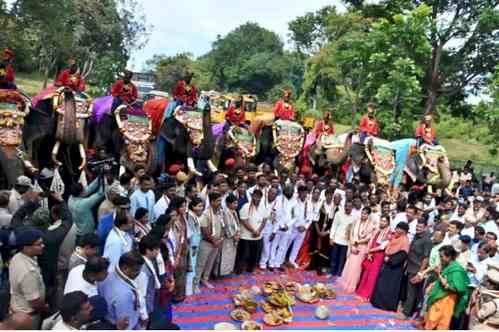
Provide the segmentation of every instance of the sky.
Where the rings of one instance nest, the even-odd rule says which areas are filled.
[[[297,17],[317,10],[327,5],[336,5],[339,9],[343,7],[338,0],[248,0],[242,1],[230,0],[140,0],[146,18],[147,24],[152,26],[150,30],[149,41],[144,48],[133,52],[129,66],[134,70],[141,70],[146,61],[156,54],[173,55],[184,52],[189,52],[198,57],[208,52],[217,35],[223,36],[240,25],[249,21],[257,23],[263,27],[276,32],[284,42],[288,42],[288,23]]]

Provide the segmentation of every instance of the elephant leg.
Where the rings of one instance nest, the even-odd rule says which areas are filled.
[[[61,162],[57,160],[57,155],[59,151],[60,147],[60,141],[56,141],[56,142],[53,148],[52,153],[52,160],[56,166],[61,166],[62,164]]]

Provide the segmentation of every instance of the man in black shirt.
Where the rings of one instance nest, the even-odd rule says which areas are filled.
[[[423,219],[419,219],[416,228],[416,233],[409,250],[407,264],[406,272],[408,279],[406,300],[403,304],[403,309],[398,318],[401,319],[410,319],[422,301],[423,295],[423,287],[424,283],[422,271],[423,271],[428,267],[429,257],[432,247],[432,243],[431,236],[428,230],[427,220]]]

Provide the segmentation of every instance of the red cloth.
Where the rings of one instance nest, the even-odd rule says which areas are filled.
[[[326,124],[324,121],[319,121],[316,125],[314,130],[316,135],[316,139],[319,140],[322,135],[322,134],[326,133],[330,135],[333,135],[335,132],[334,123],[331,122],[328,124],[329,126],[328,130],[325,130]]]
[[[123,103],[124,102],[125,103],[130,104],[137,100],[138,96],[138,92],[136,86],[132,83],[131,82],[127,84],[122,80],[117,80],[113,86],[112,85],[111,93],[113,97],[121,97]]]
[[[74,90],[77,91],[81,92],[85,91],[85,82],[84,80],[79,73],[71,74],[71,73],[69,68],[61,72],[58,77],[55,84],[57,86],[64,86],[69,87]]]
[[[378,136],[379,130],[379,126],[378,122],[375,118],[371,119],[368,115],[365,115],[361,118],[360,123],[360,131],[368,134],[371,136]]]
[[[384,251],[378,251],[372,254],[374,259],[371,261],[366,257],[362,264],[362,273],[360,281],[356,291],[356,294],[368,300],[369,300],[373,293],[376,285],[377,280],[383,264],[385,255]],[[378,239],[381,231],[378,231],[373,241],[370,242],[369,249],[375,248],[379,246]]]
[[[161,127],[165,110],[168,106],[169,102],[167,98],[154,98],[145,102],[143,107],[143,111],[150,116],[152,121],[153,133],[156,137],[157,136]]]
[[[197,102],[197,91],[196,86],[192,84],[188,85],[184,80],[180,80],[177,84],[173,92],[173,97],[175,100],[179,100],[185,105],[190,106],[194,106]]]
[[[286,107],[284,100],[281,99],[276,103],[273,111],[276,118],[278,118],[282,120],[295,120],[295,114],[294,107],[292,103],[288,102]]]
[[[415,133],[416,138],[422,138],[425,143],[432,144],[436,139],[436,133],[434,129],[430,126],[424,123],[420,123],[422,124],[416,129],[416,135]]]
[[[15,75],[13,67],[11,64],[8,64],[6,67],[6,76],[5,78],[7,82],[14,83],[15,79]]]
[[[235,106],[234,105],[230,105],[230,106],[226,113],[225,117],[228,122],[233,125],[237,126],[242,124],[246,121],[244,109],[241,109],[237,110]],[[235,112],[238,111],[239,111],[240,112]]]
[[[297,264],[300,270],[306,270],[309,266],[311,262],[311,257],[309,253],[310,251],[310,244],[312,236],[312,226],[305,232],[307,232],[304,239],[303,243],[300,249],[296,260],[296,264]]]

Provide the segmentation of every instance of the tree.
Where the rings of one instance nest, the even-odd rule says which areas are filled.
[[[147,62],[146,64],[149,68],[154,69],[157,88],[168,92],[172,91],[179,80],[184,78],[186,69],[194,69],[194,60],[192,54],[188,53],[181,53],[174,56],[165,56],[157,55]],[[194,71],[196,77],[198,73]]]
[[[488,142],[491,146],[490,152],[495,155],[496,155],[499,148],[499,130],[498,132],[499,124],[499,65],[496,65],[494,74],[488,80],[489,83],[486,92],[490,100],[485,100],[481,102],[475,107],[474,112],[480,119],[484,119],[488,126],[490,132],[493,138]]]
[[[218,36],[211,51],[205,55],[206,69],[210,72],[212,81],[218,89],[230,91],[239,91],[257,94],[261,96],[265,95],[270,89],[281,81],[283,76],[282,72],[283,44],[275,33],[265,29],[254,23],[246,23],[231,31],[224,37]]]
[[[364,16],[376,19],[385,18],[396,13],[403,13],[424,3],[431,8],[431,24],[425,35],[433,48],[425,71],[425,76],[423,80],[425,111],[434,111],[439,100],[450,103],[454,106],[458,106],[467,96],[470,91],[475,92],[485,87],[487,76],[494,71],[494,67],[497,63],[499,51],[499,17],[498,0],[447,0],[443,1],[425,0],[412,1],[406,0],[383,0],[376,4],[367,3],[367,1],[349,0],[344,0],[350,7],[361,12]]]
[[[364,29],[364,24],[358,24],[358,29],[344,33],[338,34],[339,38],[329,44],[308,61],[304,87],[305,95],[319,94],[338,105],[346,105],[351,110],[353,125],[355,122],[355,117],[362,104],[375,100],[379,102],[378,116],[381,118],[383,134],[390,138],[397,136],[410,134],[415,114],[422,114],[422,108],[419,102],[422,98],[421,82],[424,75],[425,62],[430,54],[431,48],[424,34],[429,25],[429,7],[422,6],[405,15],[398,14],[390,19],[381,19],[370,24],[370,29]],[[350,18],[355,22],[363,22],[360,18],[350,13]]]

